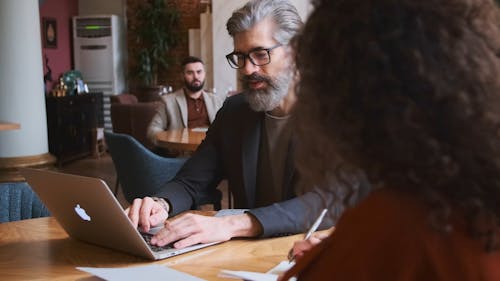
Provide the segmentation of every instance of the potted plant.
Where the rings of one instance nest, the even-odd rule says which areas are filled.
[[[141,84],[147,88],[153,88],[158,89],[158,76],[167,70],[172,59],[168,52],[178,44],[178,28],[180,15],[177,9],[173,5],[168,5],[167,0],[147,0],[140,5],[136,11],[134,24],[132,31],[135,37],[136,44],[135,48],[136,74]]]

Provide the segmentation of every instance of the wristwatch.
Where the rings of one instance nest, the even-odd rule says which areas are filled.
[[[170,206],[168,202],[164,198],[156,197],[151,197],[153,200],[154,201],[158,203],[162,208],[166,210],[166,211],[168,214],[170,210]]]

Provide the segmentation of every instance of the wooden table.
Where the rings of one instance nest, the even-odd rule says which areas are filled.
[[[20,124],[17,123],[5,122],[0,121],[0,131],[13,130],[21,129],[20,128]]]
[[[70,239],[54,218],[41,218],[0,224],[0,280],[98,280],[92,278],[90,274],[75,269],[76,266],[91,267],[121,267],[154,264],[169,266],[174,269],[208,280],[231,280],[218,277],[219,271],[223,269],[265,272],[272,268],[285,259],[288,251],[295,241],[301,239],[304,235],[299,235],[269,239],[237,239],[174,257],[158,261],[151,261],[116,251],[96,246]]]
[[[157,146],[168,150],[186,153],[191,153],[195,151],[200,144],[204,139],[206,135],[206,131],[201,131],[185,128],[184,129],[168,130],[158,133],[156,137],[157,139]]]

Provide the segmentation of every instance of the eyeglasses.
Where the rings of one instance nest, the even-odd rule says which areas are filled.
[[[234,52],[227,55],[226,56],[230,66],[235,69],[239,69],[244,67],[246,62],[247,57],[251,63],[256,66],[261,66],[269,64],[271,62],[270,51],[283,45],[282,44],[278,44],[274,46],[269,48],[261,48],[253,50],[246,54],[239,52]]]

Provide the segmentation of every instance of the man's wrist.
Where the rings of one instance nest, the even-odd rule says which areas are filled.
[[[157,203],[168,213],[169,213],[170,209],[170,205],[166,199],[165,198],[157,197],[151,197],[153,201]]]
[[[223,217],[222,218],[226,219],[229,224],[228,228],[229,228],[232,237],[257,237],[261,235],[263,231],[262,226],[258,220],[250,213],[246,213],[244,214],[231,216]]]

